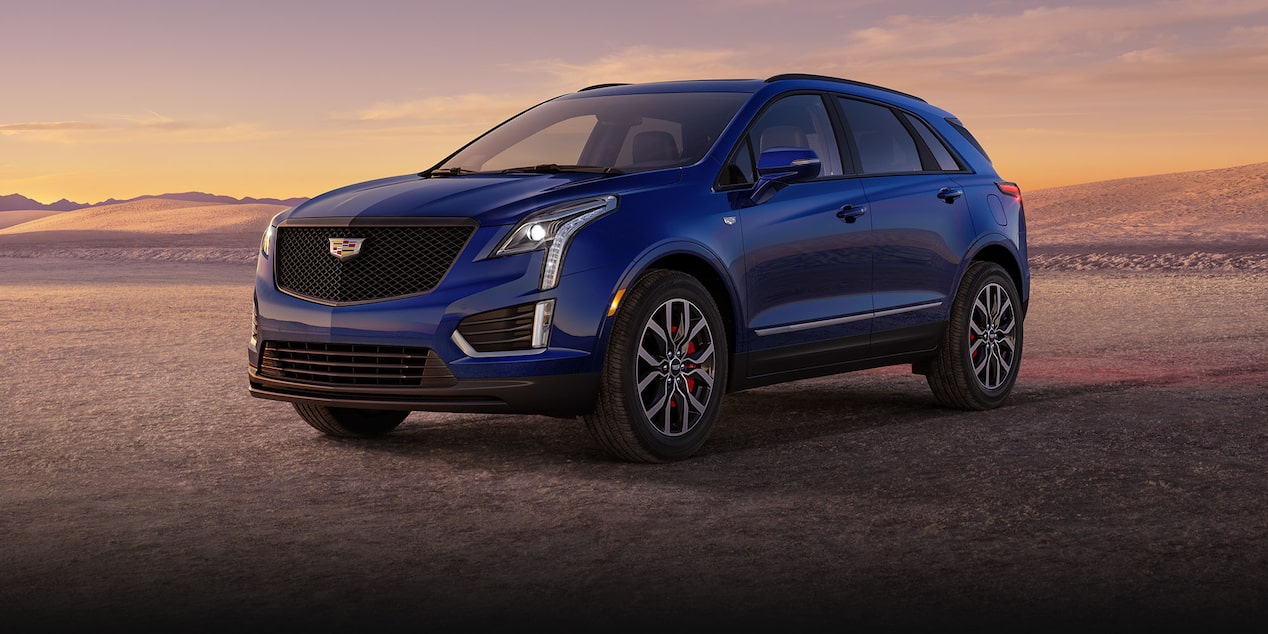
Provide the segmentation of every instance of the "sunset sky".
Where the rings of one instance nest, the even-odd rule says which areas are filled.
[[[914,93],[957,114],[983,142],[1002,174],[1030,189],[1128,176],[1268,162],[1268,0],[1217,2],[948,2],[772,0],[589,2],[323,2],[239,1],[79,2],[0,0],[0,194],[21,193],[46,203],[64,197],[83,202],[192,189],[236,196],[310,196],[353,181],[423,170],[475,135],[531,104],[595,83],[702,78],[763,77],[783,72],[807,72],[854,78]]]

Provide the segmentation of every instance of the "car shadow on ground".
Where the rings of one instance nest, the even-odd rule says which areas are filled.
[[[716,470],[719,460],[732,461],[746,453],[769,452],[790,445],[916,425],[944,425],[951,421],[973,424],[1006,420],[1019,409],[1072,397],[1130,389],[1122,385],[1021,385],[1001,408],[987,412],[968,412],[940,406],[921,382],[906,381],[896,385],[872,381],[866,385],[845,385],[840,377],[788,384],[728,395],[711,437],[698,454],[685,462],[662,465],[632,465],[614,460],[593,444],[581,420],[535,416],[493,415],[415,414],[389,436],[367,439],[346,439],[312,435],[311,442],[355,446],[364,451],[389,454],[402,459],[442,460],[455,466],[488,469],[557,469],[561,465],[592,465],[600,471],[621,467],[657,471],[663,470],[690,471],[695,468]],[[745,463],[758,458],[742,458]]]

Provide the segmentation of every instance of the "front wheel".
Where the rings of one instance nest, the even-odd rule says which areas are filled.
[[[364,437],[381,435],[392,431],[403,422],[410,412],[406,411],[341,408],[302,403],[293,403],[293,407],[304,420],[313,427],[329,435],[343,437]]]
[[[616,317],[604,366],[596,410],[583,418],[594,440],[614,457],[635,462],[664,462],[685,459],[697,451],[707,438],[718,415],[726,385],[729,354],[722,318],[709,292],[694,278],[681,272],[658,270],[647,274],[630,288]]]
[[[1023,318],[1019,294],[1012,279],[1001,266],[989,262],[974,262],[968,268],[952,306],[950,318],[938,352],[930,366],[927,381],[935,396],[942,404],[960,409],[981,410],[995,408],[1009,395],[1017,377],[1021,359],[1023,338]]]

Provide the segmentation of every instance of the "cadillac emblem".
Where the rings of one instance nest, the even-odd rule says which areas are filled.
[[[364,238],[329,238],[329,253],[340,261],[347,261],[359,255],[362,246],[364,242]]]

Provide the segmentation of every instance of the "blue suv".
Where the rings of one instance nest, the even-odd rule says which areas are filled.
[[[910,364],[944,405],[967,409],[995,408],[1010,394],[1019,369],[1030,284],[1020,187],[999,177],[982,147],[953,115],[910,95],[864,83],[812,75],[782,75],[765,79],[598,85],[544,102],[495,127],[427,171],[335,189],[274,217],[261,242],[249,360],[250,393],[288,402],[316,429],[336,436],[370,436],[392,431],[413,410],[580,416],[598,444],[621,460],[652,462],[685,459],[705,443],[728,391],[879,366]]]

